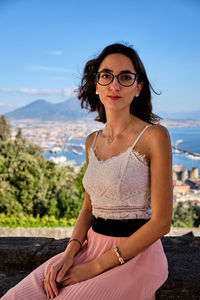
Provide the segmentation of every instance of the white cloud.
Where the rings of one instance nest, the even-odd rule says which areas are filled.
[[[74,93],[75,87],[73,88],[64,88],[62,92],[63,96],[66,97],[74,95]]]
[[[34,95],[60,95],[61,93],[61,91],[59,90],[52,90],[44,88],[39,90],[40,89],[31,89],[25,88],[21,88],[20,87],[19,92],[23,94]]]
[[[31,65],[33,66],[29,66],[28,69],[35,72],[64,72],[68,73],[66,72],[71,72],[70,70],[63,68],[59,68],[47,66],[35,65]]]
[[[5,114],[9,112],[25,105],[26,104],[17,104],[19,105],[13,104],[9,104],[1,102],[0,103],[0,115],[3,114]]]
[[[63,90],[59,90],[55,89],[56,90],[43,88],[41,89],[35,89],[21,88],[17,91],[22,94],[33,95],[57,95],[61,96],[66,97],[72,96],[74,93],[74,89],[76,88],[64,88]]]
[[[61,56],[63,53],[63,51],[59,50],[54,50],[56,51],[52,51],[48,52],[48,54],[57,56]]]
[[[12,90],[7,88],[0,88],[0,92],[5,93],[12,93]]]
[[[7,107],[9,108],[12,107],[10,108],[15,107],[15,105],[9,104],[2,102],[0,102],[0,107]]]

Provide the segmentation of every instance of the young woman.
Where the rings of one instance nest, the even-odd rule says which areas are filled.
[[[98,57],[86,63],[78,97],[82,106],[98,112],[96,120],[105,123],[104,129],[90,134],[86,140],[86,156],[87,168],[83,181],[85,189],[85,199],[71,238],[64,253],[55,256],[39,267],[5,295],[1,299],[42,299],[51,298],[72,300],[81,299],[147,300],[155,299],[155,291],[166,281],[168,274],[167,261],[159,238],[168,233],[170,229],[172,210],[172,190],[171,149],[169,136],[167,130],[158,124],[159,118],[152,113],[150,85],[143,65],[135,50],[122,44],[114,44],[105,48]]]

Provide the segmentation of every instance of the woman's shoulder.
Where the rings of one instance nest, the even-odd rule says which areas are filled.
[[[150,123],[147,122],[137,117],[135,117],[135,118],[137,122],[138,128],[141,128],[138,130],[144,129],[144,128],[148,129],[148,133],[152,133],[154,135],[166,135],[170,136],[169,135],[167,128],[162,125],[159,123],[154,124]]]
[[[87,150],[92,147],[96,134],[97,136],[98,131],[95,131],[91,133],[86,137],[85,145],[86,149]]]
[[[149,128],[149,134],[156,139],[170,138],[169,137],[169,133],[167,129],[167,128],[160,124],[148,124],[150,125]]]
[[[148,144],[149,148],[152,152],[156,152],[162,149],[169,150],[170,150],[171,146],[170,136],[168,131],[167,128],[162,125],[158,124],[154,124],[148,128],[149,132],[148,137]]]

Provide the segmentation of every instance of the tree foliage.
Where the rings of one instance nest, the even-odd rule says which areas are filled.
[[[10,138],[11,134],[11,127],[9,123],[7,121],[5,115],[1,115],[0,118],[0,140],[3,141],[8,140],[6,139]]]
[[[0,213],[11,214],[17,214],[22,213],[26,215],[40,216],[41,217],[46,215],[50,216],[54,216],[59,219],[64,217],[68,219],[77,217],[82,205],[83,197],[83,189],[81,181],[81,176],[83,176],[83,167],[77,177],[70,167],[64,167],[58,168],[54,162],[46,160],[42,155],[40,148],[36,145],[30,143],[22,136],[22,132],[18,128],[18,132],[14,140],[10,140],[10,127],[5,118],[1,118],[3,126],[1,130],[0,149]],[[78,186],[77,182],[81,183]]]
[[[183,202],[178,202],[178,203],[174,208],[173,212],[173,216],[172,225],[175,227],[199,227],[200,225],[200,206],[196,204],[190,204],[192,203],[186,204]]]

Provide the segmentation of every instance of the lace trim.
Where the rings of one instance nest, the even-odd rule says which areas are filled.
[[[146,157],[146,155],[139,152],[135,150],[134,150],[131,152],[138,160],[139,161],[146,166],[149,166],[149,163]]]
[[[140,210],[143,211],[147,209],[143,206],[144,207],[140,207],[132,206],[133,207],[128,206],[122,207],[124,206],[114,207],[106,207],[108,208],[103,207],[105,208],[101,207],[93,206],[93,207],[97,212],[97,210],[100,211],[116,211],[124,213],[123,212],[123,211],[127,211],[127,209],[130,213],[131,209],[134,211],[136,210]]]
[[[97,211],[96,211],[93,206],[92,214],[97,218],[100,217],[104,219],[139,219],[143,218],[145,219],[149,219],[151,216],[151,211],[145,211],[147,212],[141,211],[134,212],[126,211],[128,212],[122,211],[117,214],[115,213],[117,212],[107,212],[99,210]]]
[[[99,163],[102,164],[106,163],[121,157],[121,156],[127,154],[130,150],[130,153],[132,153],[137,160],[145,166],[148,166],[149,164],[146,158],[145,154],[143,154],[133,149],[131,152],[132,146],[131,145],[128,149],[118,154],[104,160],[97,157],[95,149],[92,147],[87,150],[89,151],[93,151],[91,152],[95,155],[94,156]]]

